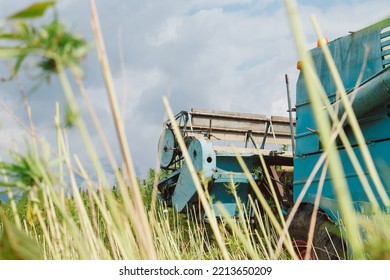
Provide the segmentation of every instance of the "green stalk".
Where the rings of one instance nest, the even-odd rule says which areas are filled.
[[[59,181],[60,179],[59,185],[60,183],[60,200],[63,206],[65,205],[65,193],[64,184],[63,177],[64,179],[63,162],[62,160],[63,158],[61,146],[61,132],[60,117],[59,104],[57,101],[56,105],[55,124],[56,128],[57,140],[57,155],[59,159],[58,163]]]
[[[14,218],[14,221],[18,229],[21,229],[21,223],[19,215],[17,211],[16,203],[15,202],[14,195],[10,187],[7,187],[7,190],[9,201]],[[8,182],[8,178],[6,173],[4,169],[1,170],[4,180],[5,184],[6,183]]]
[[[241,226],[241,228],[237,226],[237,222],[236,222],[226,215],[229,212],[224,208],[222,203],[219,203],[218,209],[219,211],[223,208],[221,212],[226,221],[229,226],[237,236],[240,241],[244,246],[246,250],[245,251],[250,255],[251,259],[259,259],[259,256],[256,251],[251,241],[250,234],[248,227],[248,223],[250,222],[249,218],[246,214],[246,209],[242,208],[242,203],[240,199],[237,194],[236,186],[231,175],[230,182],[228,187],[234,197],[236,205],[237,205],[239,221]]]
[[[318,93],[318,90],[321,90],[321,85],[314,83],[316,76],[312,59],[307,52],[304,42],[304,38],[297,14],[295,1],[289,0],[285,0],[286,4],[298,51],[302,60],[303,68],[303,73],[307,90],[311,101],[312,110],[314,114],[315,121],[320,132],[320,138],[323,145],[323,149],[328,152],[329,166],[330,174],[332,178],[335,193],[339,203],[339,208],[342,216],[345,220],[346,226],[346,231],[354,254],[356,258],[361,259],[364,257],[363,252],[363,246],[358,226],[357,218],[353,208],[351,196],[344,175],[343,167],[335,143],[328,143],[331,138],[331,126],[326,112],[323,110],[324,106]]]
[[[135,213],[131,213],[137,218],[133,219],[138,222],[135,225],[135,229],[138,240],[141,242],[141,247],[145,258],[150,259],[156,259],[157,255],[154,245],[150,226],[145,212],[134,169],[124,130],[119,107],[116,97],[115,89],[112,78],[108,60],[105,49],[105,46],[101,30],[96,7],[94,0],[90,0],[91,14],[91,22],[97,45],[97,52],[103,74],[112,114],[123,159],[126,172],[130,180],[130,189],[135,206]]]
[[[179,145],[180,149],[182,152],[193,182],[197,191],[200,200],[205,213],[208,218],[217,242],[222,252],[224,259],[231,259],[226,249],[226,247],[221,236],[215,216],[212,210],[206,197],[202,186],[189,154],[187,148],[181,135],[181,133],[167,99],[164,95],[163,102],[172,125],[174,133]]]
[[[355,114],[353,110],[352,105],[347,95],[339,73],[331,55],[329,48],[326,43],[322,43],[321,48],[329,68],[337,89],[337,91],[340,95],[341,100],[348,118],[348,120],[358,144],[360,150],[369,173],[377,190],[380,197],[387,208],[390,207],[390,200],[383,185],[379,176],[372,158],[368,148],[364,137]],[[312,22],[317,35],[320,40],[324,40],[324,38],[320,28],[315,18],[311,17]]]
[[[317,216],[318,211],[321,197],[326,175],[328,168],[328,161],[326,161],[321,173],[318,186],[317,193],[315,198],[313,210],[310,221],[310,225],[308,234],[307,245],[307,249],[304,258],[306,260],[308,260],[311,252],[313,243],[315,227]]]
[[[297,258],[297,256],[292,245],[289,235],[285,234],[283,229],[279,223],[273,212],[263,195],[260,191],[249,170],[241,156],[237,152],[236,157],[243,171],[247,177],[248,181],[252,188],[263,209],[270,219],[272,224],[277,232],[278,236],[281,236],[280,240],[281,244],[284,244],[287,250],[293,257],[293,258]],[[271,252],[271,258],[276,258],[280,251],[276,250],[275,252]],[[258,153],[260,157],[260,150]]]

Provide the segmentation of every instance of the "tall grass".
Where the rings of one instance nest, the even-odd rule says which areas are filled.
[[[228,216],[222,205],[218,203],[218,210],[225,218],[218,222],[215,216],[205,184],[195,171],[176,123],[167,98],[162,99],[198,193],[200,201],[208,219],[207,224],[197,219],[191,212],[185,217],[153,199],[151,207],[145,205],[143,197],[150,195],[149,186],[141,185],[135,174],[131,155],[124,132],[124,125],[120,113],[94,0],[90,0],[92,24],[100,63],[123,161],[125,169],[121,172],[83,84],[78,66],[66,60],[51,49],[33,50],[34,54],[41,55],[45,62],[54,62],[54,70],[62,86],[71,114],[67,127],[58,106],[53,121],[56,128],[57,147],[51,151],[37,136],[30,116],[29,129],[34,144],[28,146],[27,153],[15,153],[12,162],[3,162],[0,167],[2,171],[2,185],[8,187],[10,203],[0,203],[0,259],[298,259],[287,231],[293,216],[285,220],[279,204],[275,214],[261,193],[241,158],[237,156],[243,170],[247,175],[256,197],[249,200],[256,220],[255,226],[249,223],[249,213],[242,207],[237,218]],[[343,224],[352,258],[388,258],[389,254],[382,244],[390,244],[389,217],[378,211],[377,202],[368,183],[364,183],[367,195],[378,214],[372,217],[359,215],[353,208],[335,144],[336,135],[340,136],[358,170],[361,170],[343,130],[342,121],[347,117],[352,124],[355,134],[362,136],[351,109],[346,109],[348,114],[339,121],[329,104],[313,68],[311,59],[307,53],[293,1],[286,1],[299,52],[304,65],[307,84],[314,109],[319,113],[316,119],[324,145],[324,152],[304,188],[305,192],[316,173],[325,162],[324,173],[328,168],[338,187],[336,191]],[[115,189],[110,185],[86,126],[80,115],[75,95],[80,93],[83,97],[89,113],[102,141],[105,153],[117,178]],[[80,132],[96,176],[89,174],[78,157],[71,152],[67,133],[70,125]],[[322,45],[335,80],[339,79],[325,44]],[[14,200],[12,188],[22,188],[26,194],[18,201]],[[382,185],[375,180],[375,186],[387,206],[388,200]],[[236,193],[236,185],[232,182],[227,186],[240,207],[241,202]],[[0,56],[19,57],[27,52],[2,52]],[[296,212],[303,196],[303,192],[292,209],[292,214]],[[78,92],[74,91],[70,85],[71,78],[76,82]],[[341,96],[346,95],[342,85],[337,82]],[[83,179],[84,188],[76,181],[77,176]],[[348,101],[343,96],[344,108],[349,108]],[[321,189],[315,202],[317,212]],[[329,114],[333,122],[328,122],[324,114]],[[364,143],[361,143],[363,153],[368,153]],[[321,39],[323,39],[316,22],[315,27]],[[313,237],[313,229],[309,233],[309,244]],[[377,177],[375,169],[370,169],[370,174]],[[272,183],[269,175],[265,174],[271,187]],[[364,160],[370,163],[369,152]],[[316,223],[313,213],[311,224]],[[328,113],[321,108],[328,107]],[[90,177],[97,177],[96,182]],[[263,165],[264,161],[259,153]]]
[[[296,5],[293,1],[285,0],[288,11],[298,51],[304,68],[303,73],[305,79],[305,83],[311,104],[318,130],[322,133],[319,134],[324,151],[322,159],[327,161],[324,170],[329,169],[334,187],[343,226],[346,233],[346,238],[353,258],[366,258],[364,246],[367,236],[362,236],[362,231],[365,231],[361,224],[362,216],[355,211],[343,170],[342,164],[335,143],[336,137],[340,135],[341,139],[354,166],[358,174],[368,198],[371,201],[373,209],[377,214],[373,219],[380,218],[385,213],[378,213],[378,203],[374,197],[373,192],[366,179],[362,174],[362,170],[359,164],[343,129],[343,122],[347,118],[358,143],[364,158],[364,162],[368,167],[369,173],[373,180],[373,187],[376,188],[386,208],[388,204],[388,197],[376,170],[356,117],[353,111],[352,106],[353,99],[349,100],[339,74],[318,24],[314,17],[312,17],[313,26],[319,38],[321,48],[323,52],[332,76],[336,85],[337,93],[340,95],[345,112],[340,121],[336,116],[338,115],[333,110],[314,68],[314,64],[310,56],[304,43],[304,38],[297,15]],[[319,199],[316,199],[316,207],[318,208]],[[358,79],[355,90],[360,85]],[[322,109],[327,107],[327,111]],[[365,62],[362,62],[364,68]],[[328,116],[330,116],[331,122],[329,120]],[[315,223],[314,219],[311,223]]]

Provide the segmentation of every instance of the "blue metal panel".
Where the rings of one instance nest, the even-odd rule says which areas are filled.
[[[221,202],[231,216],[237,215],[237,201],[232,193],[229,185],[233,182],[236,186],[236,191],[240,201],[244,204],[248,205],[248,193],[253,195],[253,191],[248,181],[247,176],[243,173],[242,169],[237,160],[235,153],[223,152],[216,153],[213,149],[212,143],[206,138],[193,139],[188,149],[192,161],[197,172],[205,178],[208,183],[208,189],[216,215],[220,215],[216,207],[216,202]],[[195,186],[191,178],[187,165],[183,163],[173,196],[173,205],[178,212],[186,212],[188,206],[193,205],[198,208],[198,197]],[[259,157],[252,154],[240,154],[249,169],[252,170],[255,166],[259,166]],[[258,179],[256,175],[252,174],[254,179]]]
[[[380,31],[383,26],[379,25],[375,31],[370,27],[330,42],[328,46],[332,54],[344,85],[347,90],[353,89],[360,73],[365,56],[366,48],[368,46],[368,59],[366,68],[364,70],[363,80],[366,80],[383,70],[380,36]],[[314,141],[315,137],[307,133],[309,128],[313,130],[317,130],[312,111],[311,110],[310,103],[304,82],[303,75],[300,75],[297,84],[297,95],[296,99],[297,119],[296,134],[297,144],[297,156],[318,151],[319,147],[318,142]],[[320,48],[316,48],[310,51],[314,61],[316,69],[323,86],[331,101],[334,101],[336,88],[330,73],[324,57]]]
[[[175,138],[172,130],[170,129],[164,129],[163,132],[160,137],[158,145],[158,155],[160,159],[160,165],[163,167],[168,167],[172,162],[174,158],[175,154]]]
[[[381,37],[385,36],[381,30],[389,25],[389,19],[339,39],[329,43],[329,47],[345,87],[348,90],[353,89],[360,74],[366,50],[368,46],[368,61],[363,73],[363,84],[356,97],[353,107],[372,156],[388,194],[390,194],[390,138],[390,72],[388,68],[384,69],[383,62],[383,45],[388,43],[381,42]],[[309,132],[307,128],[316,131],[316,125],[307,92],[304,84],[303,75],[300,75],[297,84],[297,97],[296,156],[294,160],[294,201],[296,200],[321,154],[321,149],[317,135]],[[368,201],[361,184],[347,155],[339,140],[337,141],[344,171],[354,204],[357,210],[366,211]],[[332,79],[320,48],[311,50],[317,72],[331,103],[335,102],[335,85]],[[320,206],[332,217],[336,219],[338,215],[338,204],[333,189],[338,186],[333,186],[328,174],[324,182]],[[321,170],[317,175],[304,197],[304,202],[313,203],[317,191]],[[351,144],[355,145],[354,150],[366,173],[369,182],[373,186],[350,128],[346,125],[345,130]],[[374,191],[375,195],[379,199],[378,193]]]
[[[386,189],[386,191],[390,196],[390,157],[388,156],[390,153],[390,141],[389,139],[385,141],[374,142],[369,146],[371,154],[373,158],[376,167],[379,172],[381,180]],[[361,183],[357,175],[345,150],[341,149],[339,151],[348,185],[355,206],[361,210],[360,207],[368,202],[368,200]],[[312,170],[312,168],[317,162],[321,154],[316,154],[305,157],[296,160],[294,168],[295,172],[294,183],[294,202],[301,192]],[[322,195],[322,203],[320,206],[332,217],[336,217],[335,212],[338,208],[336,199],[333,188],[338,186],[333,186],[329,175],[325,178]],[[321,169],[313,181],[304,197],[304,202],[313,203],[317,191],[320,178]],[[368,172],[360,153],[359,147],[355,147],[354,151],[360,162],[372,188],[374,188],[373,184],[368,174]],[[377,191],[373,189],[375,195],[381,204]]]
[[[223,206],[228,212],[230,216],[235,216],[239,214],[238,211],[239,208],[236,200],[232,194],[228,186],[229,182],[214,182],[209,188],[209,192],[213,200],[213,206],[216,216],[220,216],[221,215],[218,210],[216,206],[216,202],[221,202]],[[249,184],[248,185],[248,181],[239,183],[235,181],[234,177],[233,180],[237,185],[236,190],[238,199],[244,206],[248,204],[248,195],[251,194],[253,198],[253,193]]]
[[[390,67],[379,72],[373,76],[361,85],[354,94],[355,96],[352,105],[355,115],[359,118],[372,115],[373,111],[384,106],[390,102]],[[337,101],[331,105],[335,108],[336,106],[340,107],[338,112],[339,118],[344,114],[345,110],[343,105],[341,101]]]
[[[217,152],[217,166],[219,169],[231,172],[242,172],[242,168],[237,160],[236,155],[235,153],[221,152]],[[259,162],[259,158],[257,155],[251,154],[240,154],[241,157],[245,163],[245,164],[248,168],[250,171],[254,166],[255,162]]]
[[[206,138],[200,138],[198,139],[193,139],[191,143],[188,148],[188,151],[196,171],[197,172],[202,173],[203,178],[207,181],[211,179],[214,171],[216,168],[216,155],[213,149],[212,143]],[[173,205],[178,212],[186,211],[186,207],[187,203],[196,199],[196,188],[191,176],[189,172],[187,164],[183,164],[174,192],[173,199]]]

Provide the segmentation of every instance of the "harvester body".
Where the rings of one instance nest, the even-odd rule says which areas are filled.
[[[390,73],[390,21],[388,19],[328,43],[329,48],[355,114],[381,181],[388,195],[390,194]],[[294,158],[294,200],[299,196],[313,168],[318,161],[323,151],[321,146],[318,129],[314,117],[309,96],[306,89],[304,77],[301,73],[298,79],[296,90],[296,152]],[[369,211],[370,207],[367,196],[355,169],[339,137],[336,142],[344,171],[340,169],[340,174],[344,174],[355,208],[360,211]],[[341,100],[321,48],[317,47],[310,52],[315,63],[315,69],[332,107],[336,111],[339,118],[346,112]],[[338,186],[333,186],[329,173],[323,182],[320,206],[332,219],[337,220],[338,208],[338,203],[334,190]],[[350,124],[348,117],[344,124],[344,130],[361,166],[378,201],[385,210],[386,208],[375,187]],[[303,201],[307,203],[313,203],[319,186],[321,171],[319,171],[315,177],[304,197]]]
[[[245,209],[250,217],[252,204],[249,197],[255,198],[254,190],[236,157],[241,157],[250,171],[257,187],[267,199],[276,199],[271,194],[271,188],[275,191],[278,201],[287,212],[298,197],[323,152],[319,136],[321,132],[317,127],[302,72],[298,79],[296,89],[296,119],[279,117],[268,118],[264,115],[233,113],[194,109],[180,112],[175,119],[179,126],[194,166],[212,202],[215,215],[220,216],[217,206],[217,201],[222,204],[230,216],[237,216],[239,209]],[[390,195],[390,24],[390,19],[381,22],[328,43],[329,48],[346,90],[381,181],[386,193]],[[169,206],[174,207],[177,211],[185,213],[192,209],[204,216],[195,186],[174,135],[171,121],[166,121],[159,145],[159,152],[162,168],[170,172],[158,182],[159,197]],[[328,98],[330,106],[335,109],[340,119],[345,111],[336,90],[336,86],[321,49],[318,47],[310,51],[315,64],[315,69]],[[357,209],[361,211],[368,209],[368,198],[346,151],[338,137],[336,142],[344,170],[339,170],[345,176],[353,201]],[[326,174],[323,184],[319,210],[327,214],[333,221],[337,221],[339,206],[330,175]],[[375,187],[347,118],[343,127],[348,138],[379,203],[386,208]],[[303,198],[303,204],[313,204],[320,183],[321,169],[315,176]],[[265,178],[266,170],[271,175],[272,187]],[[291,135],[295,136],[295,150],[293,155],[292,148]],[[264,157],[265,165],[261,163],[259,153]],[[235,186],[236,197],[231,190],[231,185]],[[293,169],[293,181],[289,179]],[[296,131],[290,131],[294,126]]]
[[[291,200],[292,192],[289,199],[288,194],[280,183],[280,177],[287,176],[292,177],[292,171],[293,159],[291,151],[282,151],[277,148],[291,143],[290,124],[288,118],[278,117],[267,118],[263,115],[226,112],[196,109],[180,112],[176,117],[180,128],[181,134],[185,142],[193,165],[201,181],[206,188],[206,192],[211,200],[215,216],[222,216],[216,204],[221,203],[229,216],[237,216],[239,209],[245,209],[248,215],[253,215],[253,206],[249,201],[249,197],[255,198],[254,190],[250,185],[249,180],[238,160],[237,155],[243,160],[258,188],[266,191],[266,186],[264,174],[259,156],[260,152],[265,161],[267,172],[273,174],[273,179],[278,189],[278,200],[285,201]],[[161,167],[171,173],[158,182],[159,197],[168,205],[175,208],[178,212],[187,213],[192,210],[204,217],[196,188],[188,167],[188,163],[184,161],[173,131],[171,121],[167,121],[164,125],[164,129],[159,142],[159,151],[161,162]],[[288,170],[280,173],[280,166],[290,166]],[[269,188],[264,197],[270,198],[271,192]],[[274,150],[266,149],[273,146]]]

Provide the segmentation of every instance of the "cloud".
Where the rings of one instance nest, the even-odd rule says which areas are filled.
[[[182,22],[180,19],[176,18],[171,18],[167,20],[166,20],[159,30],[157,30],[148,40],[150,45],[157,47],[175,40],[178,36],[177,32]]]
[[[285,73],[289,75],[293,101],[295,93],[295,82],[299,73],[296,69],[297,56],[285,9],[281,0],[256,1],[252,0],[196,0],[180,1],[176,0],[158,1],[149,0],[141,1],[96,1],[120,106],[126,113],[124,122],[129,145],[138,174],[143,177],[149,168],[155,168],[158,140],[165,114],[161,99],[162,95],[168,95],[173,111],[189,110],[193,107],[221,110],[287,116],[286,86],[284,80]],[[346,35],[350,30],[359,29],[386,16],[385,1],[351,0],[345,3],[338,1],[299,1],[299,9],[307,34],[308,47],[314,47],[316,40],[308,19],[310,14],[316,14],[324,32],[330,40]],[[119,163],[121,158],[104,85],[95,51],[93,49],[85,62],[85,86],[106,132],[111,146]],[[50,86],[41,86],[37,92],[29,97],[36,125],[42,133],[50,139],[54,139],[52,128],[55,101],[59,101],[64,106],[62,91],[55,79]],[[59,1],[58,11],[61,19],[69,25],[72,31],[83,34],[90,42],[94,41],[89,21],[88,1]],[[82,100],[75,86],[77,99],[98,150],[102,150],[99,138],[89,118]],[[84,161],[88,161],[84,146],[77,132],[71,131],[72,151],[81,154]],[[16,105],[18,99],[12,96],[11,90],[7,88],[1,94],[7,96],[7,100]],[[25,88],[31,88],[34,83],[24,78]],[[7,3],[7,12],[12,11],[16,4]],[[5,148],[11,142],[3,140],[0,144]],[[106,156],[102,152],[101,160],[107,163]],[[20,107],[17,112],[22,114]]]
[[[317,41],[309,18],[312,14],[316,17],[325,35],[329,40],[333,40],[343,36],[347,35],[349,31],[357,31],[389,16],[388,10],[383,8],[388,5],[388,2],[384,0],[369,1],[365,0],[350,0],[346,1],[328,1],[324,2],[310,1],[297,1],[302,4],[298,6],[298,7],[305,29],[307,37],[313,42]],[[316,45],[313,43],[311,47]]]

